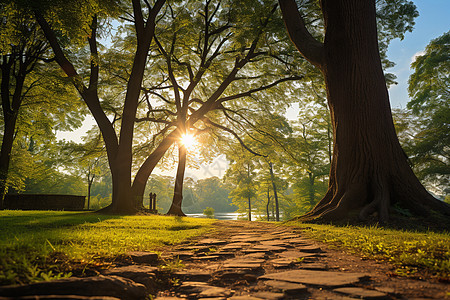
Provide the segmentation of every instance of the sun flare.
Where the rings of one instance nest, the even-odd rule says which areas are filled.
[[[195,146],[197,142],[195,138],[192,134],[183,134],[181,138],[181,142],[187,149],[191,148]]]

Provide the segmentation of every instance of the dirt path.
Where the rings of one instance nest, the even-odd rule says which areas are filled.
[[[165,291],[159,291],[157,299],[198,299],[202,298],[217,299],[424,299],[448,299],[450,290],[448,284],[426,280],[418,280],[394,276],[394,267],[386,263],[369,260],[327,248],[326,245],[318,243],[306,238],[299,229],[290,228],[264,223],[236,221],[217,221],[216,231],[186,245],[182,245],[173,250],[166,251],[163,255],[171,257],[180,257],[185,266],[184,270],[174,274],[179,281],[176,287]]]

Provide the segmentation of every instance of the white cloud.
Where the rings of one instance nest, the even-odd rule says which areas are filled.
[[[416,58],[425,54],[425,50],[422,50],[417,52],[411,57],[410,62],[411,63],[415,62],[416,59],[418,59]]]

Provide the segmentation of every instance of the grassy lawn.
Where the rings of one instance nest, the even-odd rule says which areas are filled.
[[[377,227],[318,225],[316,224],[304,224],[293,221],[285,224],[302,228],[308,236],[341,249],[347,249],[352,253],[360,255],[368,258],[389,261],[398,266],[397,274],[402,276],[415,275],[419,275],[419,272],[425,271],[445,279],[449,279],[450,269],[450,234],[448,233],[402,231]]]
[[[154,251],[165,245],[176,244],[210,230],[214,220],[159,216],[117,216],[78,212],[28,211],[0,211],[0,285],[54,279],[70,276],[74,269],[87,269],[104,264],[117,258],[129,251]]]

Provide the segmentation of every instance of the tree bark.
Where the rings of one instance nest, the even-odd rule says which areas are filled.
[[[359,210],[359,218],[364,220],[375,212],[382,223],[388,221],[391,204],[397,203],[417,215],[428,215],[431,209],[450,216],[450,206],[432,197],[421,184],[412,171],[397,138],[393,123],[387,90],[378,49],[375,1],[345,0],[322,0],[321,4],[325,23],[325,39],[323,45],[323,58],[314,57],[314,61],[321,70],[325,78],[328,102],[332,119],[334,147],[330,175],[329,188],[324,198],[307,214],[299,218],[306,221],[315,220],[327,221],[351,218],[351,211]],[[296,2],[289,0],[280,0],[281,7],[286,24],[293,22],[291,12],[287,13],[286,9]],[[298,47],[304,57],[309,54]],[[299,37],[295,43],[303,43]],[[289,31],[292,40],[294,35]]]
[[[175,183],[173,200],[170,208],[166,215],[185,216],[184,212],[182,210],[183,190],[184,176],[186,164],[187,155],[187,151],[184,145],[180,144],[178,148],[179,154],[179,159]]]

